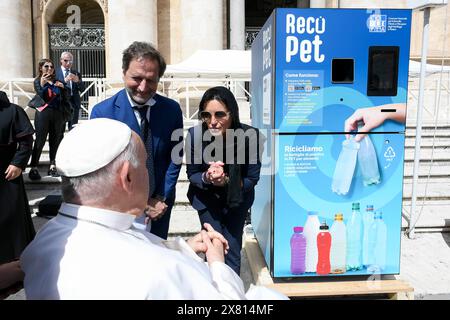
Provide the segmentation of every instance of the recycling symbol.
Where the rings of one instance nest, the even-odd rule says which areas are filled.
[[[389,159],[392,160],[396,155],[392,147],[387,147],[389,148],[385,151],[384,156],[384,157]]]

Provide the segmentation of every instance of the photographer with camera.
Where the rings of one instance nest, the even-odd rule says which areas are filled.
[[[85,89],[82,79],[81,73],[73,68],[74,56],[69,52],[63,52],[60,57],[60,67],[56,69],[55,73],[56,75],[56,79],[62,82],[66,89],[71,104],[73,108],[73,112],[72,116],[68,121],[68,130],[72,129],[74,125],[78,124],[80,108],[81,108],[81,99],[80,95]]]
[[[55,162],[56,152],[63,137],[64,126],[71,108],[68,99],[67,92],[62,82],[56,79],[54,64],[50,59],[40,59],[38,66],[38,76],[34,81],[34,87],[36,94],[40,96],[46,103],[43,107],[36,109],[34,124],[36,132],[36,139],[33,149],[29,175],[30,180],[40,180],[41,177],[37,169],[40,157],[48,134],[49,138],[50,167],[47,174],[55,178],[59,176],[56,169]]]

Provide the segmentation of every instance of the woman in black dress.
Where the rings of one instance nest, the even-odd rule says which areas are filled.
[[[207,90],[203,96],[199,106],[199,117],[202,122],[200,125],[190,128],[186,140],[187,173],[190,183],[188,191],[188,198],[193,208],[197,210],[202,224],[207,223],[211,224],[215,230],[223,234],[227,240],[230,248],[224,262],[240,275],[242,239],[243,229],[247,214],[254,201],[254,189],[259,179],[261,166],[260,156],[265,138],[261,135],[257,129],[240,122],[238,105],[234,96],[230,90],[224,87],[214,87]],[[228,134],[236,134],[237,139]]]
[[[8,262],[19,258],[23,250],[34,237],[35,232],[31,218],[30,210],[23,180],[22,173],[26,166],[30,156],[32,147],[34,130],[28,117],[24,110],[19,106],[10,103],[5,93],[0,90],[0,264]]]

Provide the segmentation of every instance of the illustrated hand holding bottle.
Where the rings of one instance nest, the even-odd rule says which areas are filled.
[[[347,133],[345,138],[350,139],[349,132],[358,130],[358,134],[354,138],[356,142],[361,141],[367,133],[381,125],[387,120],[392,120],[403,123],[406,123],[406,104],[387,104],[378,106],[358,109],[345,121],[344,130]],[[364,124],[359,128],[358,128],[359,122]]]
[[[381,125],[387,120],[392,120],[405,123],[406,119],[406,104],[388,104],[374,107],[357,109],[345,122],[344,128],[347,140],[343,142],[343,147],[337,162],[335,172],[333,178],[332,191],[341,195],[346,195],[349,189],[353,176],[356,163],[356,156],[362,172],[363,180],[363,184],[366,186],[374,184],[379,184],[381,181],[375,149],[370,138],[367,134],[373,129]],[[349,132],[356,131],[359,132],[353,137]]]

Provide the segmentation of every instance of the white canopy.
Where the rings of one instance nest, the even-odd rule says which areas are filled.
[[[449,66],[445,66],[441,67],[441,65],[426,64],[426,75],[428,75],[436,73],[443,72],[449,73],[450,72],[450,68]],[[419,77],[420,75],[420,71],[421,63],[416,61],[410,60],[409,65],[409,76],[412,77]]]
[[[167,66],[164,76],[169,77],[198,78],[226,78],[230,77],[235,78],[251,78],[251,51],[237,50],[197,50],[192,56],[178,64],[170,65]]]
[[[168,65],[165,73],[165,77],[188,78],[242,78],[251,79],[251,51],[237,50],[197,50],[192,56],[178,64]],[[420,62],[410,60],[409,65],[409,77],[418,77],[420,74]],[[439,65],[426,64],[426,71],[427,75],[441,72],[441,66]],[[450,66],[444,66],[442,70],[447,73],[450,72]]]

